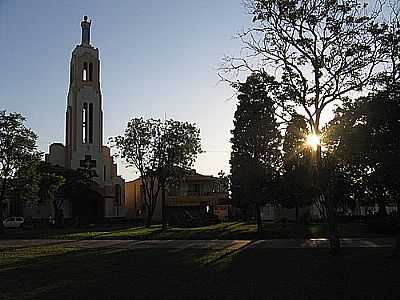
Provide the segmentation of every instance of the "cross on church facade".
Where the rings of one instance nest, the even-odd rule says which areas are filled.
[[[45,158],[52,164],[58,164],[81,172],[85,179],[89,179],[97,184],[96,188],[104,200],[90,208],[92,214],[106,217],[121,216],[118,206],[122,207],[125,194],[125,184],[123,179],[117,175],[117,171],[108,147],[103,145],[103,119],[102,102],[100,86],[100,67],[99,50],[91,45],[90,37],[91,21],[85,16],[81,22],[82,34],[82,42],[74,48],[70,63],[69,89],[67,98],[65,146],[58,144],[51,144],[49,155]],[[69,200],[64,202],[66,207],[73,207]],[[68,217],[72,217],[74,210],[70,210]]]
[[[88,170],[95,168],[96,168],[96,160],[92,160],[92,159],[91,155],[85,155],[85,159],[84,160],[80,160],[80,167],[85,169]]]

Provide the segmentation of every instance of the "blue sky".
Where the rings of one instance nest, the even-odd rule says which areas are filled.
[[[235,33],[241,30],[250,20],[239,0],[113,1],[44,1],[0,0],[0,109],[20,112],[27,117],[27,123],[39,136],[39,149],[46,152],[51,142],[64,142],[65,109],[69,75],[69,62],[73,48],[80,42],[80,22],[83,15],[88,15],[92,22],[91,43],[100,50],[101,68],[101,85],[103,97],[104,123],[104,140],[122,133],[128,120],[133,117],[158,118],[166,117],[184,121],[195,122],[201,131],[203,149],[207,152],[200,155],[195,166],[198,171],[205,174],[217,174],[219,170],[229,171],[230,145],[229,141],[236,101],[230,98],[234,91],[227,85],[218,81],[217,68],[225,54],[238,54],[241,46],[238,40],[232,39]],[[136,177],[134,170],[120,166],[120,172],[127,180]]]

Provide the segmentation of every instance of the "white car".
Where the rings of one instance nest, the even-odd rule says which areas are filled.
[[[3,226],[6,228],[21,228],[23,226],[24,222],[24,218],[22,217],[7,217],[3,222]]]

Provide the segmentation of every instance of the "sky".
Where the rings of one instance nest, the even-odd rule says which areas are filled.
[[[204,153],[199,156],[194,166],[200,174],[216,175],[220,170],[229,171],[230,144],[230,131],[233,126],[233,116],[236,105],[233,88],[219,81],[218,69],[224,55],[239,54],[241,43],[233,36],[247,25],[251,19],[241,4],[241,0],[204,0],[92,1],[70,0],[66,1],[36,0],[0,0],[0,109],[10,112],[21,112],[27,119],[27,123],[39,136],[38,143],[40,151],[47,152],[50,144],[54,142],[64,142],[66,98],[69,84],[69,63],[72,51],[81,39],[80,20],[87,14],[92,21],[91,44],[99,49],[101,64],[101,85],[103,100],[104,124],[104,142],[110,137],[122,134],[128,121],[133,117],[156,118],[171,118],[182,121],[194,122],[200,129]],[[136,171],[119,161],[119,173],[128,180],[138,177]]]

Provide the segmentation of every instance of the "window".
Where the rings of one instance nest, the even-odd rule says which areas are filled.
[[[82,75],[82,79],[83,81],[87,81],[88,79],[88,66],[87,62],[84,62],[83,67]]]
[[[121,186],[118,184],[116,184],[115,187],[115,204],[118,206],[122,205],[121,204]]]
[[[89,63],[89,81],[93,81],[93,63]]]
[[[82,141],[83,143],[87,143],[87,125],[88,109],[86,101],[83,105],[82,114]]]
[[[91,145],[93,142],[93,103],[90,103],[89,106],[89,118],[88,122],[89,126],[89,136],[88,141]]]
[[[106,181],[106,166],[104,166],[103,169],[103,180]]]

